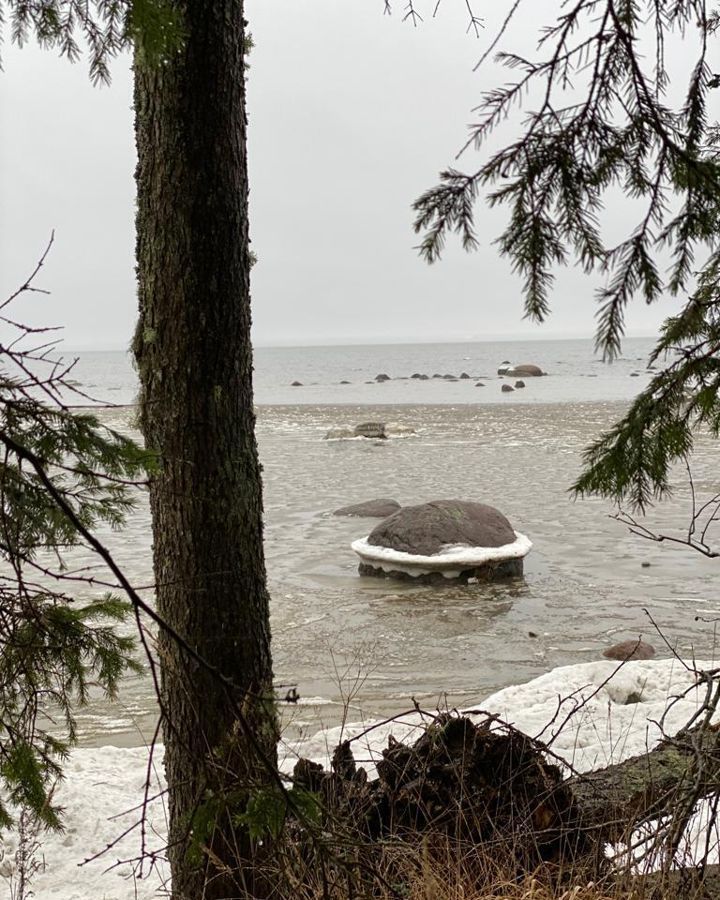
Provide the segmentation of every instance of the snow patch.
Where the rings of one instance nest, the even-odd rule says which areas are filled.
[[[705,697],[705,685],[697,685],[694,672],[675,659],[617,663],[607,660],[558,668],[525,684],[504,688],[464,711],[475,718],[494,713],[522,731],[551,745],[552,752],[578,771],[587,771],[643,753],[684,725]],[[65,808],[65,831],[61,834],[48,833],[41,836],[44,868],[33,881],[34,894],[44,900],[150,900],[163,896],[170,870],[161,856],[153,869],[137,870],[127,860],[137,856],[140,843],[139,828],[129,832],[108,853],[83,866],[82,860],[105,848],[137,820],[137,807],[142,801],[148,759],[147,748],[124,749],[103,747],[75,749],[66,765],[66,779],[58,787],[54,800]],[[414,711],[374,727],[371,721],[325,730],[299,744],[279,746],[283,771],[290,772],[299,754],[328,766],[333,747],[342,740],[360,736],[352,745],[357,759],[371,774],[391,734],[400,741],[418,738],[426,718]],[[150,795],[161,794],[149,804],[148,850],[160,850],[168,839],[162,767],[162,746],[156,747]],[[709,803],[700,804],[691,822],[677,862],[686,862],[703,853],[711,815]],[[0,895],[13,876],[14,835],[5,838],[0,866]],[[622,859],[626,848],[618,846],[608,851]],[[696,662],[696,669],[713,669],[714,662]],[[633,835],[633,845],[648,835],[639,831]],[[717,834],[712,834],[710,843],[717,843]]]

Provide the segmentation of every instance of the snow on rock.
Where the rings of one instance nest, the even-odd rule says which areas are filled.
[[[404,572],[413,576],[440,572],[448,579],[457,578],[463,571],[493,562],[522,558],[531,550],[532,542],[524,535],[515,531],[516,541],[497,547],[477,547],[465,545],[450,545],[443,548],[443,552],[427,556],[408,553],[372,544],[365,538],[353,541],[350,548],[365,562],[369,562],[387,572],[396,571]]]

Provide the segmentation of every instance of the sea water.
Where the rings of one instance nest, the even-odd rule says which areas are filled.
[[[528,680],[555,666],[594,660],[609,643],[643,634],[659,651],[714,659],[720,603],[716,593],[717,563],[693,552],[636,538],[610,516],[613,506],[598,498],[576,501],[567,491],[580,470],[583,449],[620,416],[632,397],[651,375],[645,369],[651,341],[626,341],[624,358],[608,366],[596,361],[590,341],[262,349],[256,351],[257,432],[264,479],[266,556],[271,599],[274,665],[279,696],[294,688],[301,699],[282,706],[287,732],[295,738],[343,720],[390,715],[412,706],[465,706],[496,689]],[[380,496],[394,498],[404,505],[442,498],[476,500],[496,506],[535,543],[521,579],[486,585],[423,585],[360,577],[350,542],[367,534],[376,520],[333,517],[334,508]],[[145,676],[129,678],[116,704],[99,699],[81,713],[80,732],[84,744],[139,744],[151,736],[157,712],[149,679]],[[74,373],[84,391],[121,404],[98,413],[112,426],[132,433],[134,409],[135,376],[125,354],[82,354]],[[140,492],[137,507],[123,532],[103,534],[126,573],[152,601],[151,532],[146,497]],[[415,430],[413,435],[382,441],[325,441],[327,430],[369,420],[392,422]],[[650,523],[675,534],[687,527],[691,495],[679,472],[675,497],[652,512]],[[716,445],[701,436],[693,465],[697,494],[715,492]],[[503,395],[496,369],[505,361],[538,363],[549,375],[523,379],[527,387]],[[408,379],[414,373],[473,375],[460,381]],[[392,377],[390,382],[365,384],[382,372]]]

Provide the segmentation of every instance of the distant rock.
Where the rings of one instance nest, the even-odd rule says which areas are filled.
[[[347,385],[351,383],[352,382],[345,380],[343,380],[339,383],[342,385]]]
[[[505,365],[510,366],[511,364],[511,362],[507,360],[503,361],[502,361],[501,365]]]
[[[457,380],[456,376],[453,375],[448,373],[443,375],[443,379],[446,380]]]
[[[365,422],[352,427],[338,427],[328,430],[325,435],[325,440],[352,439],[357,437],[383,441],[391,437],[408,437],[416,434],[416,430],[411,426],[400,423]]]
[[[504,392],[513,392],[514,388],[510,385],[505,383],[501,386],[501,391]]]
[[[638,639],[631,639],[614,645],[604,650],[602,655],[606,658],[619,661],[630,660],[646,660],[655,657],[655,650],[653,646]]]
[[[366,422],[358,424],[354,427],[353,432],[354,436],[375,439],[387,439],[386,428],[385,423],[373,422]]]
[[[545,375],[545,374],[539,366],[532,364],[522,364],[511,368],[504,374],[506,374],[512,377],[537,377]]]
[[[517,388],[524,388],[525,386],[525,382],[521,380],[517,380],[515,383],[514,387]]]
[[[633,372],[632,374],[631,372],[629,377],[639,377],[639,373],[637,372]]]
[[[475,387],[483,387],[486,385],[482,382],[477,382],[475,385]]]
[[[386,518],[396,512],[401,508],[399,503],[393,499],[381,498],[351,505],[340,508],[334,511],[333,515],[338,516],[380,518]]]
[[[440,379],[444,377],[440,374],[436,373],[431,377],[434,379]]]
[[[381,373],[375,376],[375,382],[381,383],[384,382],[391,380],[390,376],[385,373]]]
[[[420,373],[414,373],[410,376],[412,380],[413,379],[419,380],[420,379],[427,378],[427,376]]]
[[[460,379],[465,380],[469,380],[471,376],[465,372],[462,372],[459,377]]]
[[[291,386],[302,386],[304,385],[300,382],[296,380],[291,383]]]
[[[325,440],[332,440],[347,439],[355,437],[354,429],[350,428],[333,428],[328,430],[324,437]]]
[[[416,430],[411,426],[400,423],[393,422],[385,424],[385,432],[387,437],[405,437],[416,434]]]

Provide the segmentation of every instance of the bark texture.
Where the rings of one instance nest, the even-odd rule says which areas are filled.
[[[231,826],[221,807],[211,834],[205,826],[201,840],[209,850],[199,861],[188,856],[188,831],[201,829],[194,815],[205,789],[242,791],[249,781],[264,777],[259,757],[238,728],[235,703],[244,710],[266,757],[274,759],[277,734],[273,708],[268,605],[262,539],[262,491],[254,431],[250,313],[243,3],[238,0],[180,0],[187,38],[183,47],[161,66],[150,68],[136,57],[137,233],[139,319],[133,347],[141,382],[141,421],[146,443],[161,454],[162,468],[150,486],[158,610],[188,643],[238,686],[234,701],[226,697],[216,679],[165,635],[160,636],[166,770],[170,792],[171,857],[174,899],[191,900],[262,895],[253,880],[252,848],[246,835]],[[215,772],[203,763],[217,750]]]

